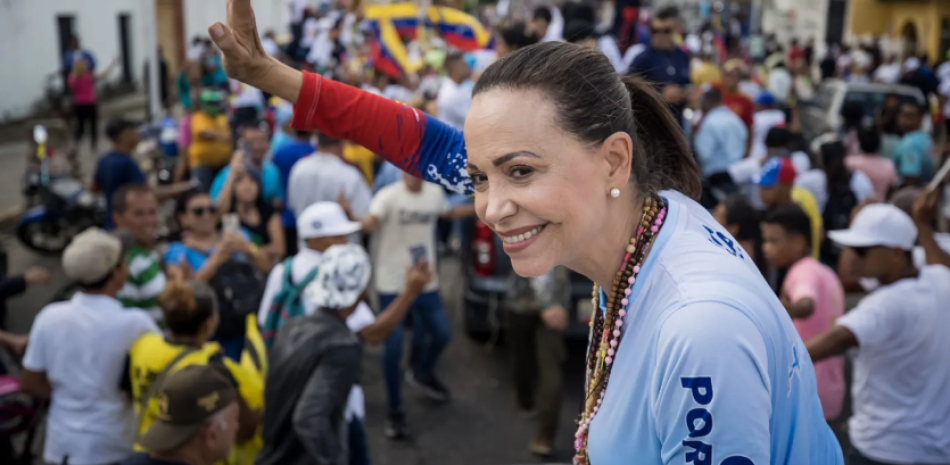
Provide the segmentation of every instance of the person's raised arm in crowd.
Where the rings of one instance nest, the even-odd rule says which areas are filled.
[[[918,195],[913,204],[912,215],[918,231],[918,243],[924,251],[927,265],[942,265],[950,268],[950,255],[940,247],[935,238],[934,229],[934,213],[937,209],[937,203],[941,190],[939,189],[927,190]]]
[[[228,0],[228,24],[216,23],[209,28],[210,35],[223,53],[225,70],[230,77],[282,98],[295,104],[293,127],[306,130],[318,130],[336,139],[350,140],[376,153],[405,171],[458,192],[472,193],[471,181],[466,172],[467,154],[461,132],[418,110],[359,89],[323,78],[318,75],[295,70],[268,56],[262,46],[250,0]],[[367,115],[374,115],[370,121]]]
[[[358,332],[358,334],[362,340],[371,344],[380,344],[384,342],[396,326],[403,321],[409,308],[433,277],[433,272],[429,263],[420,261],[406,273],[406,283],[403,291],[391,302],[389,306],[376,316],[375,321]]]

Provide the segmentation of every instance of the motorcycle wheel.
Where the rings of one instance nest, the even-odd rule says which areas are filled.
[[[77,233],[74,228],[67,224],[52,224],[49,222],[36,222],[18,225],[16,233],[17,237],[23,245],[32,250],[39,253],[55,255],[62,253],[73,237]]]

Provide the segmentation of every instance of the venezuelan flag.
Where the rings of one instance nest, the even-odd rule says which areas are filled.
[[[397,77],[406,72],[415,73],[419,67],[410,62],[405,48],[394,25],[391,21],[384,19],[377,21],[373,21],[370,28],[374,35],[374,40],[370,42],[371,57],[374,67],[390,76]]]
[[[450,45],[463,51],[471,51],[489,48],[493,45],[492,36],[475,17],[456,9],[445,7],[429,7],[428,12],[428,18],[429,22],[438,35]]]
[[[424,26],[421,12],[417,4],[411,3],[398,3],[394,4],[385,4],[367,5],[364,12],[364,18],[373,21],[391,21],[396,29],[399,36],[406,40],[413,40],[421,36],[420,32],[420,28]]]

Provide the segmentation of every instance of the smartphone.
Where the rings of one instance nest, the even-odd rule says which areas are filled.
[[[230,213],[222,215],[222,232],[226,234],[230,233],[234,234],[238,234],[240,231],[240,221],[238,215],[235,213]]]
[[[927,191],[932,191],[936,189],[940,184],[947,176],[950,172],[950,157],[947,157],[943,164],[938,172],[927,186]]]
[[[413,266],[418,265],[420,261],[427,261],[428,259],[426,246],[423,244],[418,244],[410,246],[409,250],[411,258],[411,262]]]

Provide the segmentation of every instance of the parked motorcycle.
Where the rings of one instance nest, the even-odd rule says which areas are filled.
[[[48,134],[44,126],[38,124],[34,129],[33,139],[36,144],[36,170],[32,165],[27,172],[24,188],[24,192],[28,200],[28,208],[19,218],[16,230],[17,238],[28,248],[41,253],[58,254],[69,244],[73,237],[89,227],[101,225],[104,219],[105,209],[104,199],[85,190],[81,182],[68,174],[50,173],[50,159],[47,155]]]

